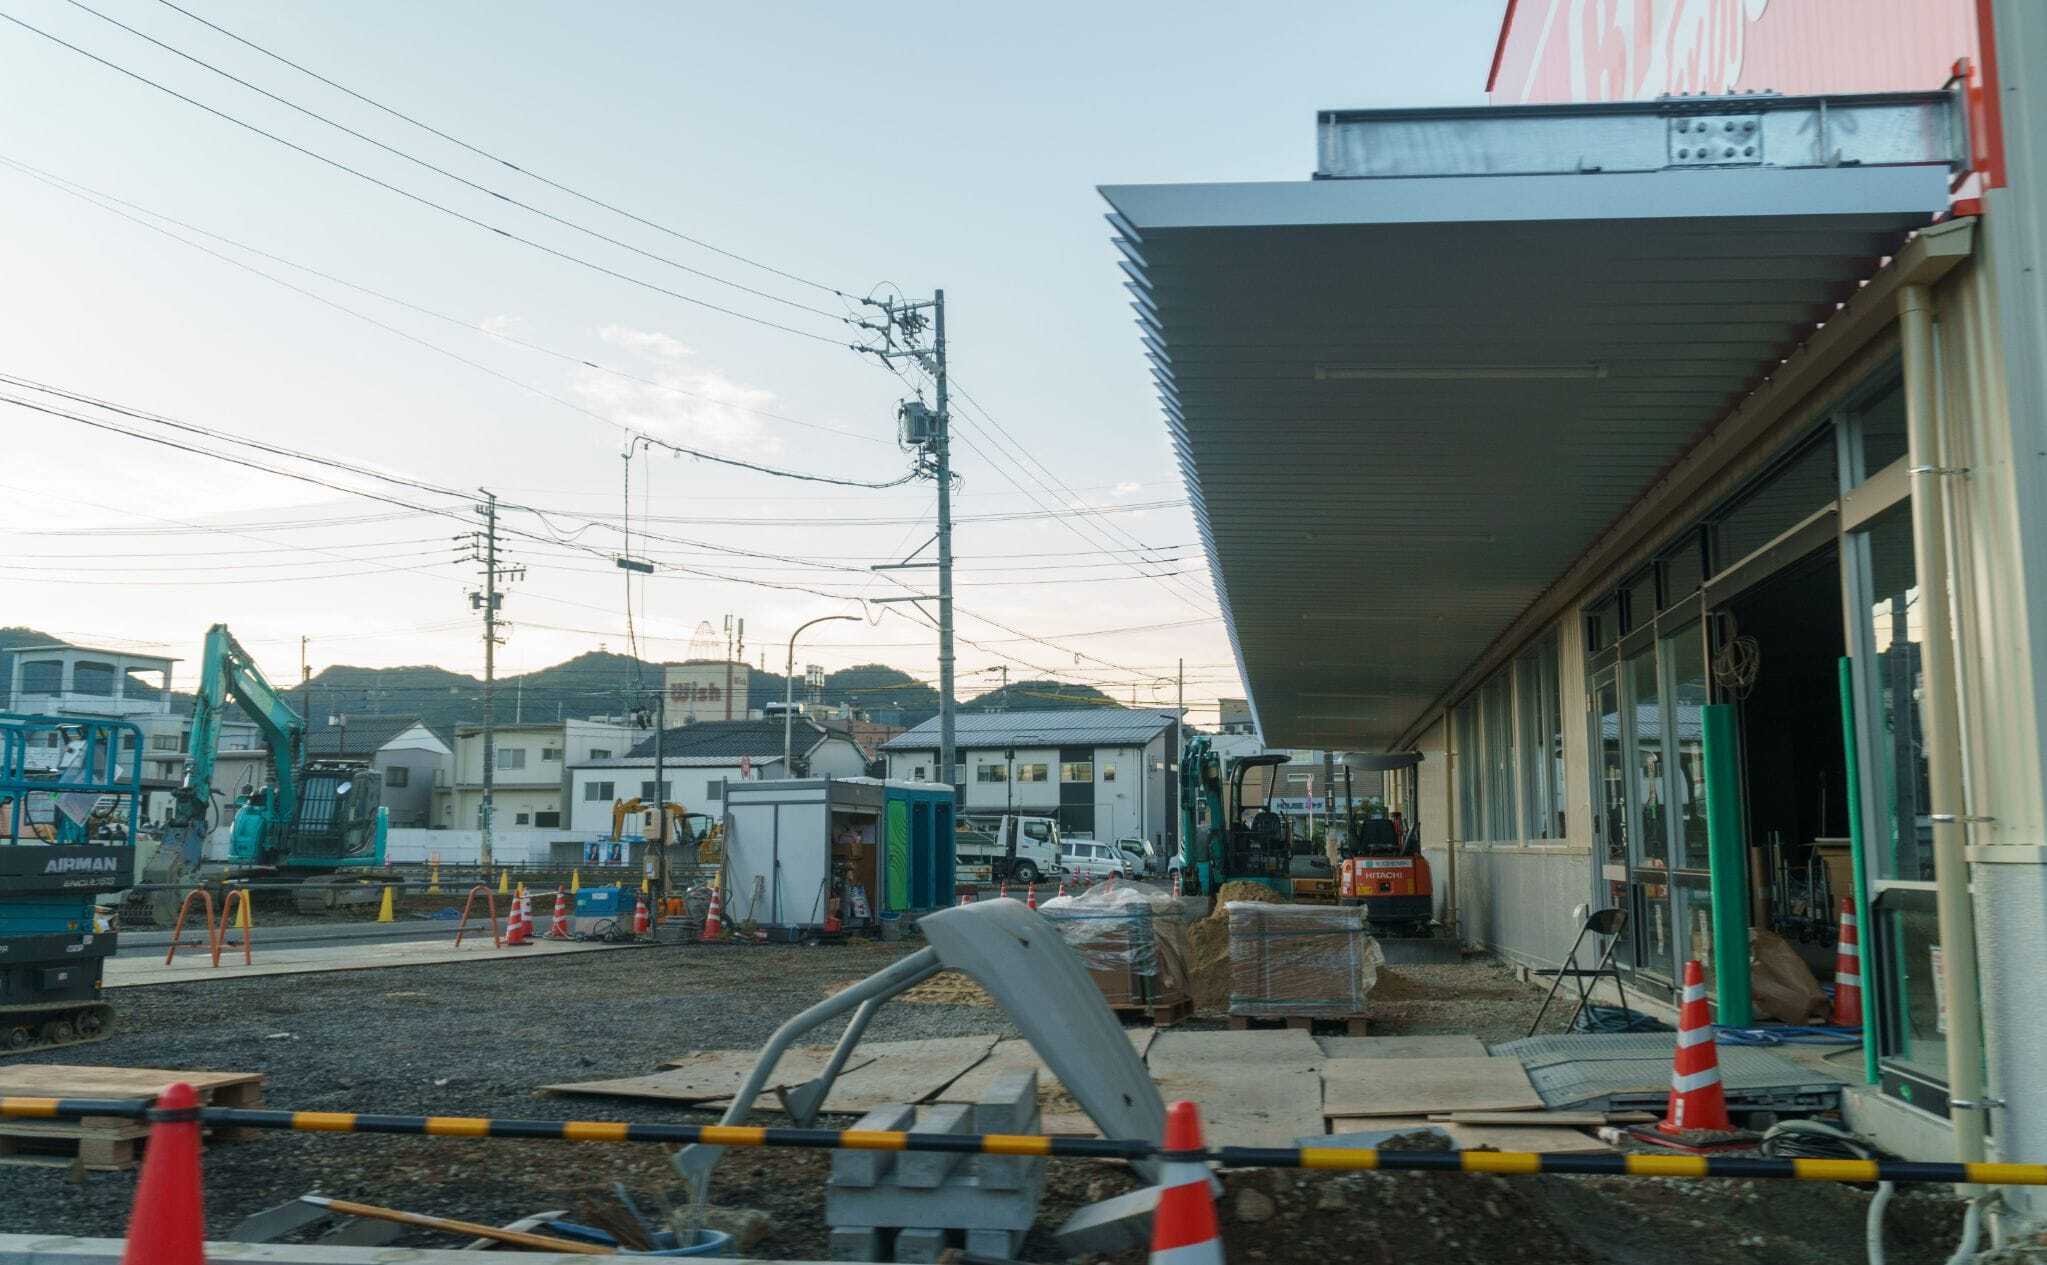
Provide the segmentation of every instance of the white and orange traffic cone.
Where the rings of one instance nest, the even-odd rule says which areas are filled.
[[[513,895],[509,903],[505,933],[501,944],[507,947],[515,947],[522,946],[528,942],[529,931],[523,918],[524,897],[522,892]]]
[[[565,890],[558,887],[556,892],[551,929],[548,938],[556,940],[570,940],[570,922],[566,894]]]
[[[1059,893],[1062,897],[1066,895],[1066,879],[1059,879]]]
[[[722,937],[724,930],[722,919],[722,904],[720,888],[713,885],[702,935],[705,940],[714,940]]]
[[[1735,1130],[1727,1110],[1715,1044],[1715,1027],[1710,1017],[1702,964],[1696,958],[1686,962],[1671,1086],[1666,1118],[1655,1127],[1660,1133],[1731,1132]]]
[[[962,907],[968,906],[974,903],[974,895],[970,892],[962,892],[959,897],[958,905]]]
[[[1034,910],[1038,907],[1036,895],[1036,885],[1034,882],[1028,885],[1027,892],[1027,908]]]
[[[650,928],[649,911],[645,894],[640,894],[637,899],[633,923],[633,934],[638,937],[648,934]]]
[[[1863,1021],[1862,988],[1858,924],[1852,898],[1843,897],[1841,901],[1836,957],[1835,987],[1831,1019],[1832,1024],[1839,1027],[1860,1028]]]
[[[1183,897],[1183,871],[1175,870],[1172,875],[1172,893],[1175,898]]]
[[[1193,1102],[1182,1100],[1168,1106],[1159,1186],[1161,1191],[1154,1211],[1150,1265],[1222,1265],[1224,1259],[1208,1164],[1202,1157],[1205,1147],[1198,1111]]]
[[[1008,895],[1007,886],[1007,881],[1006,877],[999,882],[998,889],[998,898],[1007,899]]]

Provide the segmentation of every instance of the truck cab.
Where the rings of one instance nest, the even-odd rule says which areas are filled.
[[[992,879],[1031,883],[1063,872],[1061,839],[1057,822],[1050,817],[1003,814],[991,816],[962,816],[955,832],[956,860],[960,867],[988,866]]]

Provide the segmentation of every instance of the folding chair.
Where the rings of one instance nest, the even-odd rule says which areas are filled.
[[[1564,978],[1571,978],[1578,995],[1578,1003],[1565,1030],[1574,1028],[1579,1017],[1591,1002],[1593,990],[1601,977],[1611,977],[1619,994],[1621,1009],[1626,1010],[1625,993],[1621,975],[1613,960],[1619,937],[1627,926],[1627,912],[1620,908],[1608,908],[1591,913],[1574,942],[1565,966],[1531,971],[1532,975],[1553,977],[1552,987],[1526,1035],[1534,1037]],[[1578,954],[1586,935],[1609,937],[1608,942],[1595,967],[1589,970],[1578,966]]]

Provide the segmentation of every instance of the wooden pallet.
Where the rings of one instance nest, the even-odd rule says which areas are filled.
[[[1232,1014],[1228,1017],[1230,1029],[1236,1031],[1290,1028],[1303,1030],[1323,1035],[1367,1036],[1367,1016],[1360,1014],[1344,1016],[1306,1015],[1261,1015],[1253,1016]]]
[[[1193,1016],[1196,1007],[1192,999],[1184,997],[1174,1002],[1111,1007],[1119,1021],[1158,1027],[1167,1027],[1183,1022]]]
[[[0,1096],[155,1100],[172,1083],[183,1081],[193,1086],[202,1106],[260,1108],[264,1102],[262,1074],[62,1065],[0,1065]],[[116,1117],[90,1117],[78,1120],[42,1120],[12,1119],[0,1121],[0,1164],[81,1166],[87,1170],[116,1171],[133,1167],[140,1157],[149,1129],[148,1122]],[[213,1143],[253,1138],[259,1131],[239,1128],[206,1129],[203,1135]]]

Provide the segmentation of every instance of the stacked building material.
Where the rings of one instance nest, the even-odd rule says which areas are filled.
[[[1080,957],[1112,1010],[1135,1013],[1161,1026],[1185,1018],[1192,1011],[1187,930],[1182,902],[1166,893],[1140,885],[1118,884],[1094,887],[1078,895],[1058,897],[1041,906],[1038,913],[1050,920]]]
[[[1037,1157],[844,1150],[834,1152],[825,1208],[833,1261],[935,1262],[948,1247],[996,1259],[1013,1259],[1036,1217],[1044,1187],[1046,1159]],[[924,1133],[1037,1133],[1040,1128],[1037,1072],[1025,1070],[1000,1074],[974,1102],[921,1107],[894,1103],[874,1110],[853,1126],[859,1130],[903,1130]]]
[[[1232,1016],[1290,1018],[1361,1018],[1385,956],[1369,933],[1366,912],[1362,907],[1295,905],[1234,901],[1227,904],[1231,977],[1229,1011]]]

